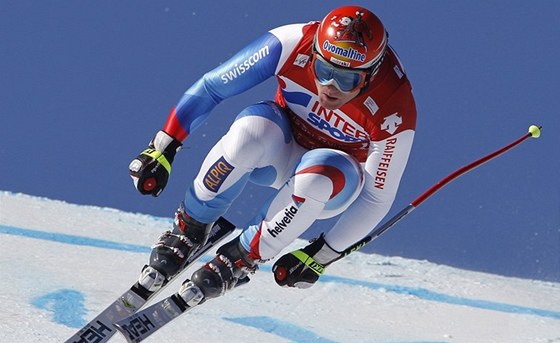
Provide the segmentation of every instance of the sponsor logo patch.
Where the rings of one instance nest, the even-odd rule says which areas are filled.
[[[361,62],[364,62],[366,58],[366,55],[350,47],[346,48],[331,43],[326,39],[323,44],[323,49],[329,52],[345,58]]]
[[[230,69],[223,74],[220,75],[220,78],[224,84],[228,84],[228,83],[233,81],[248,71],[253,67],[261,60],[267,57],[270,53],[270,49],[268,45],[266,45],[251,55],[243,61],[241,63],[233,65]]]
[[[279,220],[274,222],[274,226],[272,229],[268,229],[268,231],[272,237],[276,238],[278,234],[282,233],[287,227],[298,212],[298,207],[292,205],[284,209],[283,217]]]
[[[368,96],[366,100],[364,101],[364,105],[368,108],[372,115],[376,115],[374,114],[378,111],[379,107],[374,100],[374,99],[369,96]]]
[[[233,171],[234,167],[227,162],[223,156],[215,162],[209,169],[206,174],[203,181],[204,186],[209,190],[213,192],[217,192],[229,174]]]
[[[309,60],[309,56],[304,54],[298,54],[293,63],[295,65],[299,67],[305,67],[305,66]]]
[[[393,134],[397,131],[398,127],[402,124],[402,120],[401,116],[399,116],[398,112],[394,113],[389,116],[385,117],[383,122],[381,125],[381,129],[389,133],[389,134]]]
[[[387,179],[390,167],[397,141],[397,137],[391,138],[386,141],[385,147],[381,156],[375,175],[375,188],[384,189],[385,184]]]
[[[362,142],[367,142],[369,137],[365,131],[355,123],[350,121],[346,116],[334,110],[329,110],[321,106],[317,100],[313,105],[311,111],[308,113],[307,122],[322,132],[340,141],[349,143]]]

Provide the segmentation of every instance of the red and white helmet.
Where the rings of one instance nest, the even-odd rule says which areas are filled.
[[[385,29],[380,19],[370,11],[362,7],[356,6],[344,6],[335,9],[328,13],[322,21],[316,33],[314,47],[317,53],[321,55],[324,59],[336,65],[346,68],[371,70],[375,72],[382,60],[387,46],[388,37]]]

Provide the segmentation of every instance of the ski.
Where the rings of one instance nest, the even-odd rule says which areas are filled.
[[[65,343],[86,343],[90,342],[101,343],[107,342],[116,332],[115,328],[113,324],[135,314],[138,311],[151,299],[157,295],[165,286],[165,285],[155,292],[150,292],[135,282],[132,287],[125,292],[81,329],[77,331],[74,335],[65,341]],[[189,260],[181,273],[185,271],[188,267],[235,230],[235,226],[226,219],[221,217],[214,224],[209,236],[208,242],[197,251]],[[169,284],[171,280],[165,284]]]
[[[116,329],[123,335],[128,342],[140,342],[182,314],[193,308],[186,305],[177,292],[169,297],[162,300],[152,305],[147,308],[136,313],[113,324]]]
[[[135,313],[128,317],[113,324],[129,343],[139,343],[181,315],[200,305],[195,305],[189,306],[178,292],[142,310]],[[245,278],[240,279],[234,287],[236,288],[249,282],[250,280],[248,276],[243,277]],[[194,297],[196,294],[190,294]]]

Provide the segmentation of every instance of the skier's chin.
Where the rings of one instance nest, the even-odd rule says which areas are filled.
[[[320,94],[318,101],[321,106],[329,110],[335,110],[341,107],[346,101],[343,99],[326,95],[327,94]]]
[[[325,86],[316,81],[316,85],[318,94],[318,101],[321,106],[328,110],[334,110],[338,109],[358,95],[360,91],[359,89],[349,92],[340,92],[338,89],[331,85]]]

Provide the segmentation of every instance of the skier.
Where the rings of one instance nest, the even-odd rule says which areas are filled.
[[[368,234],[388,212],[392,204],[412,146],[416,122],[416,109],[410,83],[395,52],[388,44],[388,35],[381,21],[370,10],[355,6],[342,6],[328,13],[322,21],[282,26],[269,31],[244,48],[229,60],[207,73],[190,87],[170,113],[163,127],[150,142],[148,148],[132,161],[129,167],[135,186],[140,193],[158,196],[166,185],[175,155],[191,132],[200,126],[220,101],[241,93],[274,76],[278,82],[275,99],[251,105],[239,113],[228,131],[209,152],[175,215],[173,230],[165,232],[154,246],[150,258],[138,281],[147,291],[155,291],[181,270],[187,258],[206,242],[212,224],[224,214],[249,181],[277,189],[275,195],[263,206],[259,215],[236,238],[220,247],[215,258],[194,273],[182,286],[179,292],[186,304],[193,306],[223,294],[240,282],[248,281],[247,275],[255,271],[258,264],[274,258],[317,220],[341,216],[332,228],[301,249],[283,255],[273,265],[275,281],[282,286],[305,288],[314,285],[327,266],[341,257],[341,252]]]

